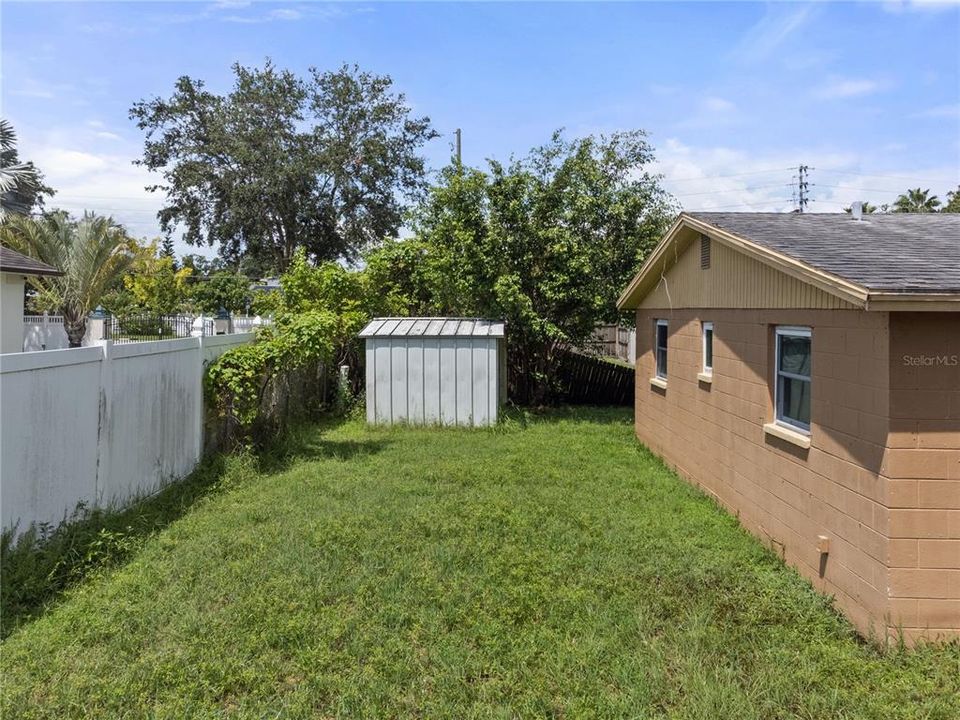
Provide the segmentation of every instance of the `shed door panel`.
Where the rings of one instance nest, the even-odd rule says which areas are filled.
[[[457,420],[457,356],[456,341],[451,339],[439,339],[440,371],[440,419],[443,424],[455,424]]]
[[[391,350],[391,405],[393,421],[406,421],[408,417],[407,406],[408,399],[407,394],[407,349],[406,342],[393,343]]]
[[[424,340],[417,338],[412,338],[408,341],[407,350],[407,410],[409,423],[424,423]]]
[[[472,342],[468,340],[456,340],[456,420],[458,424],[468,425],[472,423],[473,410],[472,406],[473,395]]]
[[[474,340],[472,344],[472,402],[473,424],[478,425],[487,425],[489,421],[488,389],[489,369],[487,341],[483,340]]]
[[[440,367],[440,341],[435,338],[425,338],[423,342],[423,374],[424,396],[423,403],[424,421],[429,424],[435,424],[441,422],[440,401],[441,378]]]

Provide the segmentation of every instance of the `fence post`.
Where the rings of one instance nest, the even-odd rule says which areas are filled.
[[[109,487],[110,469],[110,443],[113,396],[112,369],[113,341],[109,339],[99,339],[93,343],[102,347],[102,353],[100,369],[100,383],[97,442],[97,460],[94,497],[96,505],[102,505],[104,488]]]
[[[197,364],[197,381],[196,390],[198,399],[195,410],[194,425],[194,433],[197,443],[197,454],[196,461],[199,462],[204,453],[204,421],[205,409],[203,393],[204,359],[204,336],[202,332],[199,336],[196,336],[198,357]]]

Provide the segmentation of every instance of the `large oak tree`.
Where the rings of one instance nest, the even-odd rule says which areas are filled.
[[[660,178],[649,170],[655,156],[643,130],[568,140],[559,132],[546,144],[506,164],[490,161],[486,171],[451,164],[442,172],[438,183],[412,218],[413,237],[388,243],[368,254],[366,272],[396,313],[477,316],[506,318],[509,330],[508,350],[516,400],[538,404],[549,400],[554,389],[558,350],[583,345],[600,322],[618,319],[615,301],[671,221],[675,211],[673,199],[660,188]]]
[[[147,189],[165,191],[168,200],[158,215],[166,234],[182,225],[188,244],[217,246],[223,258],[234,264],[243,258],[279,271],[287,267],[296,249],[302,247],[313,260],[354,259],[366,247],[398,232],[407,203],[419,197],[425,187],[425,165],[419,149],[436,134],[427,117],[414,117],[402,94],[394,92],[391,79],[346,65],[330,73],[311,68],[306,79],[268,63],[262,69],[233,65],[235,80],[231,92],[221,95],[208,90],[203,81],[181,76],[171,97],[139,101],[129,113],[146,135],[142,165],[162,174],[163,182]]]

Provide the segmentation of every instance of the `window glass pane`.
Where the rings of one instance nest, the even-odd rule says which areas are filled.
[[[779,339],[780,354],[779,365],[780,370],[800,375],[809,376],[811,363],[810,350],[810,337],[799,337],[782,335]]]
[[[780,376],[780,409],[782,416],[786,419],[801,423],[805,426],[810,426],[810,405],[811,383],[808,381]]]
[[[705,329],[704,346],[704,364],[706,368],[712,368],[712,348],[713,332],[712,328]]]
[[[658,348],[665,348],[667,344],[667,326],[658,324],[657,327],[657,331],[656,335]]]
[[[656,326],[655,341],[656,375],[659,377],[666,377],[667,369],[667,325],[657,322]]]

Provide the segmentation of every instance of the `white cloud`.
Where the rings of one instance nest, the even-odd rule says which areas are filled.
[[[840,212],[854,200],[866,200],[876,205],[889,204],[909,186],[929,187],[941,197],[960,182],[960,172],[949,164],[938,167],[918,168],[911,164],[909,153],[903,157],[904,165],[875,166],[875,153],[841,152],[801,148],[762,153],[750,152],[722,147],[700,147],[687,144],[673,137],[659,147],[654,170],[664,176],[663,187],[677,198],[683,209],[693,211],[762,211],[781,212],[793,210],[792,192],[800,161],[810,166],[811,202],[808,209],[812,212]]]
[[[844,78],[833,78],[814,90],[814,96],[822,100],[839,99],[863,96],[878,92],[882,87],[879,82],[868,79]]]
[[[714,129],[738,124],[744,119],[735,103],[725,98],[713,95],[707,95],[697,101],[695,107],[688,112],[676,123],[675,127],[688,129],[699,128],[710,128]]]
[[[77,127],[64,127],[37,134],[26,128],[19,135],[19,149],[22,157],[34,161],[44,174],[46,183],[57,192],[47,203],[48,208],[63,209],[77,216],[87,211],[111,216],[126,227],[133,237],[153,239],[161,234],[156,214],[165,202],[163,192],[149,193],[145,187],[159,182],[161,178],[132,163],[140,154],[140,145],[106,129],[101,121],[89,120]],[[215,250],[194,248],[185,244],[176,232],[174,238],[178,253],[196,252],[214,256]]]
[[[91,153],[60,147],[46,146],[34,151],[30,157],[47,175],[51,181],[54,176],[63,180],[72,181],[102,170],[108,164],[103,158]]]
[[[960,4],[960,0],[885,0],[883,6],[886,11],[891,13],[898,14],[905,12],[938,12],[955,8]]]
[[[702,107],[709,112],[721,114],[733,112],[736,108],[734,103],[723,98],[712,96],[714,97],[708,97],[703,100]]]
[[[960,118],[960,103],[937,106],[915,113],[910,117],[919,118]]]
[[[287,8],[274,9],[269,14],[269,18],[280,20],[296,20],[302,18],[302,13],[298,10]]]
[[[786,3],[769,5],[762,19],[753,25],[741,38],[731,53],[732,59],[746,63],[758,62],[768,57],[784,43],[787,39],[806,25],[814,16],[814,6],[809,4],[798,7]]]

